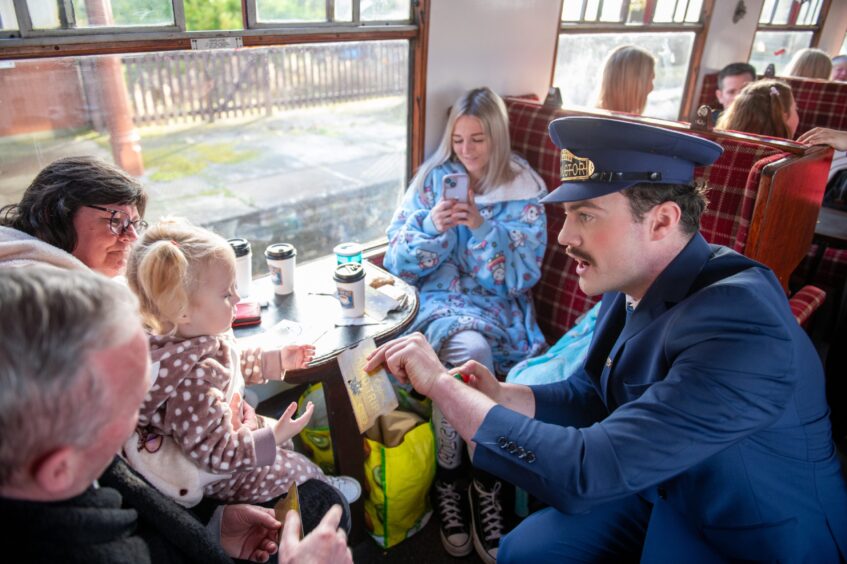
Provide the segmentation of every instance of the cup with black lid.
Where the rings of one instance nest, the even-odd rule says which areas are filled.
[[[365,273],[362,264],[354,262],[348,262],[336,266],[333,277],[337,286],[337,296],[341,306],[343,317],[360,317],[364,315],[365,303]]]
[[[285,243],[276,243],[268,246],[265,251],[265,255],[271,276],[274,292],[279,295],[286,295],[291,294],[294,290],[294,278],[296,255],[296,250],[293,245]]]

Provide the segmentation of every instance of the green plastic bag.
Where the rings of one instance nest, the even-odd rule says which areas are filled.
[[[315,406],[311,420],[299,435],[305,450],[304,454],[319,466],[325,474],[335,475],[335,465],[323,388],[321,383],[314,383],[308,387],[298,400],[298,416],[302,414],[310,400]]]

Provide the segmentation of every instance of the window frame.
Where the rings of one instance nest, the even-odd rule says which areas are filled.
[[[555,44],[553,61],[550,75],[549,86],[554,86],[556,67],[558,55],[559,36],[563,34],[637,33],[694,32],[694,39],[681,99],[678,120],[683,121],[690,117],[695,97],[695,89],[712,13],[715,5],[715,0],[703,0],[701,10],[700,21],[696,23],[690,22],[684,22],[676,23],[670,22],[635,24],[629,24],[625,22],[562,22],[562,14],[565,0],[560,3],[559,27]],[[647,0],[648,7],[644,10],[653,13],[657,0]]]
[[[817,22],[814,24],[805,24],[789,23],[783,24],[761,23],[760,20],[765,7],[764,1],[757,19],[757,25],[750,46],[747,57],[748,62],[752,55],[756,35],[760,32],[812,32],[812,36],[809,47],[812,48],[817,48],[819,44],[823,27],[823,22],[825,22],[830,10],[832,4],[832,0],[821,0],[821,8],[819,13]]]
[[[151,26],[46,30],[31,30],[31,21],[28,30],[5,30],[0,41],[0,61],[11,60],[100,55],[130,54],[160,51],[192,50],[192,40],[204,38],[239,38],[243,47],[281,46],[313,43],[394,40],[409,40],[408,134],[407,177],[423,163],[425,137],[424,133],[426,98],[426,69],[429,29],[429,0],[410,0],[411,13],[409,22],[371,22],[341,25],[321,23],[307,23],[263,25],[257,28],[248,28],[247,5],[252,2],[255,9],[255,0],[241,0],[244,30],[186,31],[183,0],[172,0],[176,30],[151,29]],[[19,27],[24,18],[30,18],[26,0],[13,0]],[[67,6],[71,0],[58,0]],[[354,11],[361,0],[354,0]],[[335,0],[327,0],[328,6]]]

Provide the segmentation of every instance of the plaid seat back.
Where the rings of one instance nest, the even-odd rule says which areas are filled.
[[[719,143],[724,147],[724,152],[715,163],[708,167],[695,167],[695,179],[705,182],[709,190],[708,195],[709,204],[701,219],[701,232],[707,241],[714,244],[724,245],[740,253],[744,253],[754,208],[762,170],[766,165],[785,156],[783,152],[761,145],[722,138]]]
[[[799,123],[795,137],[815,127],[825,127],[840,130],[847,130],[847,83],[809,79],[782,77],[776,77],[790,85],[798,107]],[[717,88],[717,73],[704,75],[698,105],[707,104],[714,108],[720,107],[714,93]]]
[[[715,92],[717,89],[718,77],[718,73],[704,75],[699,99],[697,103],[697,107],[704,105],[708,105],[714,109],[719,109],[721,106],[716,97]]]
[[[709,197],[710,203],[701,220],[701,232],[709,242],[725,245],[739,252],[744,252],[762,170],[765,165],[782,157],[784,153],[758,144],[732,140],[720,140],[726,150],[712,166],[695,168],[695,178],[705,181],[710,188]],[[574,262],[555,241],[565,219],[560,206],[547,206],[548,230],[548,246],[542,267],[542,277],[533,292],[539,324],[548,339],[554,340],[574,325],[577,318],[597,300],[585,296],[579,288]],[[506,99],[509,114],[512,149],[523,155],[544,180],[550,191],[559,186],[560,152],[550,140],[547,131],[548,123],[564,114],[559,110],[544,107],[534,102],[517,99]]]
[[[574,326],[578,317],[596,303],[597,298],[589,298],[579,288],[574,262],[556,242],[564,221],[564,214],[561,206],[546,206],[548,238],[548,244],[542,267],[542,277],[533,290],[537,318],[540,328],[550,342],[554,342],[569,329]],[[523,156],[544,180],[548,190],[552,191],[559,186],[560,152],[551,141],[548,134],[548,123],[561,115],[555,109],[547,108],[530,101],[515,99],[506,99],[508,112],[512,149]]]
[[[798,136],[815,127],[825,127],[840,130],[847,130],[847,83],[808,79],[786,78],[785,80],[791,87],[798,107],[799,123],[796,135]]]

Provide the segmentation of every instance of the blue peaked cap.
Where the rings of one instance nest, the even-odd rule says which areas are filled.
[[[590,199],[613,193],[642,182],[662,184],[689,184],[693,179],[694,167],[711,165],[724,151],[719,144],[689,134],[648,125],[605,118],[576,116],[556,119],[549,124],[549,134],[554,144],[561,149],[561,185],[540,202],[545,203],[571,202]]]

